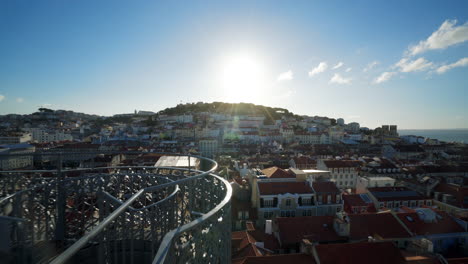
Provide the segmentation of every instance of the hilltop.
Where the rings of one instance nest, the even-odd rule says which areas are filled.
[[[167,108],[158,112],[158,114],[163,115],[182,115],[182,114],[206,112],[213,113],[236,115],[260,115],[265,117],[266,122],[274,122],[274,120],[281,119],[281,117],[293,117],[300,118],[300,116],[294,114],[287,109],[283,108],[276,107],[272,107],[257,105],[250,103],[233,103],[215,102],[209,103],[200,102],[194,103],[179,104],[176,106],[171,108]]]

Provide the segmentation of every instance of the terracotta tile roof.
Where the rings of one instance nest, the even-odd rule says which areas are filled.
[[[333,223],[334,216],[312,216],[308,217],[279,217],[275,219],[278,229],[279,237],[282,247],[292,246],[300,243],[302,239],[306,238],[313,242],[324,242],[343,241],[347,239],[338,235],[334,230]]]
[[[232,251],[232,258],[238,258],[250,256],[261,256],[262,254],[257,247],[256,248],[255,242],[257,242],[254,237],[250,235],[247,231],[238,231],[236,232],[232,232],[232,241],[231,245]]]
[[[278,167],[274,166],[274,167],[267,168],[262,170],[262,173],[266,175],[269,178],[295,178],[295,176],[287,171]]]
[[[362,164],[362,162],[357,160],[323,160],[324,164],[329,168],[337,168],[354,167],[360,167]]]
[[[379,263],[380,264],[390,264],[405,263],[405,260],[397,247],[391,242],[366,242],[362,243],[332,244],[318,245],[314,246],[321,264],[346,264],[350,263],[371,264]]]
[[[339,189],[337,188],[335,183],[333,182],[313,182],[312,185],[313,190],[318,193],[340,193]]]
[[[411,236],[406,230],[397,220],[391,213],[378,213],[376,214],[363,214],[349,215],[350,223],[350,238],[353,240],[357,240],[366,239],[370,236],[379,236],[385,239],[388,238],[406,238]]]
[[[447,260],[448,264],[464,264],[468,263],[468,257],[463,257],[461,258],[448,258]]]
[[[256,244],[249,244],[235,252],[233,252],[232,257],[234,259],[246,257],[251,256],[263,256],[263,255],[255,245]]]
[[[468,187],[463,187],[453,184],[448,184],[442,183],[438,185],[437,185],[434,191],[441,192],[453,195],[455,199],[451,204],[461,208],[468,208],[468,203],[464,203],[465,199],[465,197],[468,197]]]
[[[435,234],[452,233],[465,232],[465,230],[454,220],[446,213],[441,211],[434,212],[438,215],[435,219],[435,222],[426,222],[421,218],[417,212],[411,213],[398,213],[397,216],[408,228],[412,232],[416,235],[426,235]],[[426,210],[431,210],[430,208]]]
[[[401,251],[406,261],[405,263],[410,264],[444,264],[434,255],[413,253],[402,250]]]
[[[409,189],[405,187],[375,187],[373,188],[368,188],[368,191],[379,201],[385,201],[402,200],[400,201],[409,200],[420,200],[427,199],[429,198],[422,195],[415,191]]]
[[[368,206],[368,205],[362,198],[359,194],[347,194],[349,195],[344,195],[342,196],[345,205],[354,207],[355,206]]]
[[[273,195],[289,193],[294,194],[300,194],[313,193],[313,191],[311,187],[305,182],[257,182],[260,194],[261,195]]]
[[[232,262],[234,264],[282,264],[286,263],[303,264],[316,264],[315,260],[313,256],[301,253],[302,254],[294,254],[276,255],[257,257],[248,257],[240,259],[233,259]]]

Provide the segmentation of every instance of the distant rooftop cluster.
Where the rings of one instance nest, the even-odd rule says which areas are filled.
[[[232,237],[232,263],[272,263],[290,261],[296,263],[346,263],[350,259],[355,263],[454,263],[467,260],[468,194],[468,146],[461,143],[447,142],[416,136],[399,136],[397,125],[384,125],[375,129],[364,128],[355,122],[347,123],[341,118],[336,119],[316,116],[296,116],[285,109],[220,103],[183,104],[155,113],[143,111],[110,117],[91,116],[65,111],[42,110],[31,115],[8,115],[0,117],[0,170],[7,171],[26,169],[57,169],[57,157],[48,154],[68,152],[75,153],[61,159],[65,168],[81,168],[123,166],[177,167],[199,170],[205,165],[194,156],[200,155],[215,159],[219,165],[217,173],[231,183],[233,194],[231,207]],[[168,152],[192,155],[192,158],[170,157],[153,152]],[[114,154],[120,151],[133,154]],[[95,154],[108,151],[113,154]],[[329,254],[336,251],[341,254]]]

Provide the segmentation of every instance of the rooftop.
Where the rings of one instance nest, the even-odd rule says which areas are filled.
[[[273,195],[289,193],[294,194],[300,194],[313,193],[313,191],[311,187],[305,182],[257,182],[260,194],[261,195]]]
[[[324,164],[329,168],[336,168],[353,167],[360,167],[362,164],[362,162],[357,160],[323,160]]]
[[[295,178],[295,176],[291,173],[285,170],[275,166],[273,167],[267,168],[262,170],[262,173],[268,177],[269,178]]]
[[[351,261],[362,264],[373,264],[377,263],[382,264],[388,264],[405,263],[405,260],[399,249],[391,242],[365,242],[363,243],[331,244],[319,245],[315,246],[316,251],[321,264],[347,264]]]
[[[333,224],[334,216],[312,216],[308,217],[280,217],[276,218],[276,222],[278,229],[280,242],[283,247],[289,245],[294,245],[301,242],[304,238],[308,239],[312,242],[324,242],[343,241],[347,239],[338,235],[334,229]]]
[[[336,186],[334,182],[326,181],[322,182],[314,182],[312,183],[312,187],[315,192],[326,193],[340,193],[339,189]]]
[[[370,236],[378,236],[384,238],[407,238],[411,236],[406,230],[397,220],[391,213],[377,213],[375,214],[363,214],[349,215],[350,223],[350,238],[353,240],[367,239]]]

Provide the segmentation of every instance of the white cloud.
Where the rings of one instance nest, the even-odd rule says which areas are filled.
[[[417,45],[411,46],[407,52],[411,55],[416,55],[424,52],[429,50],[444,49],[448,48],[450,46],[468,41],[468,22],[462,25],[456,26],[457,20],[445,20],[439,28],[439,29],[434,32],[425,40],[420,41]]]
[[[292,80],[294,76],[292,70],[288,70],[290,71],[284,72],[278,75],[277,81],[281,81]]]
[[[374,61],[370,63],[363,69],[363,72],[366,72],[372,69],[380,63],[378,61]]]
[[[348,119],[358,119],[362,116],[358,115],[350,115],[349,114]]]
[[[325,62],[320,62],[318,66],[312,69],[308,74],[309,76],[313,76],[320,73],[324,72],[328,67],[327,63]]]
[[[349,72],[353,69],[350,67],[346,69],[345,72]]]
[[[411,60],[407,58],[403,58],[398,62],[394,66],[400,68],[401,73],[402,72],[411,72],[427,70],[433,66],[432,62],[426,60],[426,59],[422,57],[415,60]]]
[[[337,69],[343,66],[345,64],[342,62],[340,62],[336,64],[333,68],[333,69]]]
[[[441,66],[435,71],[439,74],[442,74],[449,70],[450,70],[457,67],[463,67],[468,66],[468,57],[464,57],[456,62],[451,64]]]
[[[4,100],[6,97],[5,96],[0,94],[0,102]]]
[[[337,73],[336,72],[330,80],[329,83],[344,84],[351,84],[351,80],[353,79],[349,78],[344,78],[339,74]]]
[[[20,103],[24,102],[24,99],[20,97],[18,98],[16,98],[16,102]]]
[[[396,72],[383,72],[381,75],[374,80],[374,83],[378,84],[381,83],[385,82],[389,80],[395,75],[396,75]]]

